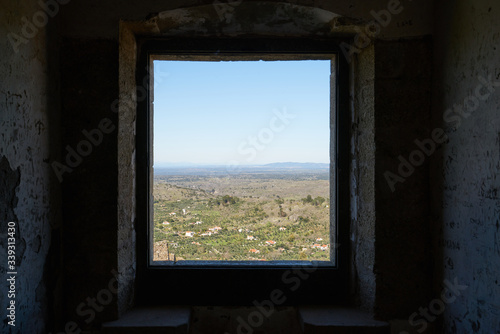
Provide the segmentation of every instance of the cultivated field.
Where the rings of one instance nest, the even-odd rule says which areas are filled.
[[[318,260],[325,261],[330,260],[329,183],[327,170],[292,170],[270,171],[262,170],[254,171],[249,170],[234,174],[227,174],[210,171],[193,171],[187,175],[155,175],[154,184],[154,261],[207,260],[241,261],[258,260],[274,261],[281,260]]]

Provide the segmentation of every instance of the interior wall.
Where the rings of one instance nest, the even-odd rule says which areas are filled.
[[[0,267],[2,320],[0,324],[0,333],[46,333],[56,320],[59,308],[57,302],[60,298],[60,206],[59,183],[51,167],[51,161],[59,159],[59,116],[57,82],[57,54],[54,42],[54,24],[40,10],[37,1],[1,1],[0,25],[0,139],[0,257],[3,263]],[[8,222],[15,222],[15,269],[7,268],[7,262],[8,230]],[[15,319],[5,317],[12,312],[5,309],[15,301]],[[6,281],[15,275],[15,281]],[[13,320],[13,327],[7,323]],[[8,272],[18,272],[11,276]]]
[[[62,30],[66,36],[112,39],[118,38],[120,20],[128,20],[133,21],[142,20],[160,12],[174,9],[205,5],[213,6],[213,11],[225,19],[224,7],[220,5],[227,2],[226,1],[204,0],[173,0],[166,2],[160,2],[152,0],[147,0],[139,2],[128,2],[117,0],[89,0],[84,2],[80,1],[72,1],[64,6],[65,14],[61,23]],[[285,1],[271,0],[267,2],[298,4],[304,6],[317,7],[344,16],[358,19],[369,22],[375,18],[373,12],[382,16],[383,28],[377,36],[381,38],[392,38],[419,36],[431,34],[433,26],[433,0],[424,0],[416,2],[411,0],[343,0],[339,1],[317,0],[291,0]],[[398,14],[392,15],[385,19],[380,12],[386,10],[390,7],[401,8]],[[245,2],[257,2],[260,0],[241,0]],[[238,3],[241,1],[227,1],[229,3]]]
[[[494,0],[467,0],[447,1],[440,5],[434,20],[432,1],[418,2],[400,1],[402,12],[393,15],[377,38],[388,40],[375,46],[375,81],[381,84],[375,94],[377,111],[383,111],[375,121],[377,146],[377,190],[375,208],[380,225],[374,235],[379,243],[376,250],[377,300],[379,313],[386,318],[408,314],[416,304],[426,308],[431,301],[427,295],[418,296],[429,285],[428,249],[420,250],[430,232],[433,236],[434,292],[439,297],[450,280],[464,287],[454,302],[445,303],[444,326],[448,333],[494,332],[500,329],[499,318],[500,273],[498,236],[500,209],[498,171],[500,167],[500,127],[499,110],[500,64],[497,50],[500,36],[497,21],[499,7]],[[53,8],[46,25],[40,15],[33,32],[27,26],[42,9],[38,1],[11,2],[2,0],[0,16],[0,75],[0,119],[1,133],[0,160],[1,252],[6,253],[6,221],[17,222],[17,320],[20,332],[41,333],[51,328],[57,318],[58,300],[64,300],[65,321],[77,321],[83,326],[95,324],[93,319],[112,319],[117,313],[116,303],[105,299],[108,290],[115,301],[113,268],[117,268],[117,130],[113,103],[118,96],[118,42],[119,20],[140,20],[152,13],[180,7],[213,3],[209,1],[125,2],[116,0],[60,1],[57,11]],[[398,168],[398,154],[412,154],[413,139],[426,139],[436,130],[444,129],[448,140],[419,168],[401,184],[407,194],[401,199],[386,190],[385,171]],[[305,1],[292,2],[319,7],[340,14],[369,21],[393,2],[383,0]],[[416,123],[405,112],[406,106],[419,105],[426,109],[428,74],[433,71],[433,109],[430,127],[426,116],[419,117]],[[59,259],[61,234],[60,203],[64,205],[65,298],[60,295]],[[86,152],[83,141],[92,142],[86,135],[97,128],[102,134],[102,142],[95,137],[91,152],[80,163],[76,157],[67,158],[71,149]],[[53,167],[54,161],[68,165],[66,159],[75,166],[62,173],[63,201],[60,197],[58,176]],[[433,31],[435,21],[434,66],[424,63],[431,53],[429,41],[417,40]],[[61,22],[60,29],[62,57],[60,63],[54,39],[53,22]],[[9,38],[11,32],[25,39],[16,52]],[[422,196],[427,188],[433,194],[429,212]],[[62,118],[59,112],[58,79],[62,81]],[[94,312],[90,312],[87,298],[101,300]],[[391,91],[402,82],[406,90],[398,93]],[[431,214],[431,231],[427,230],[425,216]],[[0,305],[7,305],[7,296],[0,294]],[[409,211],[411,224],[401,225]],[[405,39],[395,42],[391,39],[417,37],[416,42]],[[425,181],[430,162],[430,182]],[[419,110],[411,110],[409,115],[417,115]],[[7,272],[1,267],[2,281]],[[403,63],[394,57],[402,54]],[[406,97],[417,88],[418,94]],[[2,321],[2,331],[9,327]],[[404,282],[412,283],[404,290]],[[409,267],[406,258],[413,261]]]
[[[429,161],[423,154],[417,157],[414,153],[418,147],[414,141],[429,137],[431,133],[430,128],[432,73],[432,38],[427,37],[401,41],[379,41],[375,43],[375,137],[375,245],[376,305],[375,313],[384,319],[405,318],[427,302],[431,296],[433,274],[429,212]]]
[[[118,270],[117,257],[117,201],[118,193],[117,158],[118,154],[117,143],[117,113],[112,104],[118,95],[118,42],[110,40],[77,40],[61,38],[61,47],[60,78],[62,87],[61,102],[61,119],[63,124],[61,153],[66,165],[72,168],[62,175],[62,210],[64,225],[64,298],[63,302],[66,322],[73,322],[83,329],[94,327],[105,320],[114,318],[117,314],[117,303],[116,278]]]
[[[500,29],[498,21],[500,10],[499,3],[493,0],[460,0],[443,2],[439,7],[438,13],[440,20],[436,21],[436,47],[435,62],[436,74],[433,117],[434,126],[445,130],[448,140],[433,158],[431,185],[433,200],[432,214],[435,228],[436,270],[437,276],[435,290],[437,297],[447,290],[446,280],[461,286],[455,293],[451,292],[457,299],[445,304],[444,325],[446,333],[498,333],[500,329],[500,207],[500,101]]]

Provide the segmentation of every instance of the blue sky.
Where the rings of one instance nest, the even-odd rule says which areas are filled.
[[[155,61],[154,118],[154,165],[159,167],[172,163],[188,163],[218,165],[255,165],[277,162],[312,162],[329,163],[329,91],[330,61],[248,61],[226,62],[176,61]]]

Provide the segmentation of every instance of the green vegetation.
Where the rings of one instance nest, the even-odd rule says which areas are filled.
[[[251,260],[329,260],[330,256],[328,178],[304,176],[292,178],[274,177],[264,174],[262,178],[251,175],[240,175],[223,177],[203,176],[156,176],[154,184],[154,260],[187,260],[228,260],[232,261]]]
[[[317,206],[321,205],[327,200],[324,198],[319,196],[313,199],[311,195],[307,195],[307,197],[302,199],[302,201],[305,205],[306,203],[311,204]]]

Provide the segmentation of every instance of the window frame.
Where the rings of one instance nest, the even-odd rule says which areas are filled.
[[[350,204],[349,181],[350,151],[349,65],[339,47],[340,41],[330,39],[272,38],[146,38],[138,40],[136,83],[138,97],[136,127],[136,202],[137,218],[136,229],[137,259],[136,295],[138,304],[241,305],[251,305],[254,301],[269,299],[269,293],[276,289],[289,292],[283,305],[313,304],[340,302],[346,299],[348,290]],[[330,256],[335,256],[335,265],[323,261],[301,261],[267,262],[211,261],[205,263],[190,261],[154,265],[150,264],[152,235],[149,225],[152,221],[152,189],[153,185],[152,164],[152,128],[153,112],[151,105],[153,82],[152,66],[154,57],[161,57],[232,57],[244,60],[254,57],[258,59],[290,59],[294,57],[301,59],[335,56],[335,91],[331,100],[335,105],[330,106],[330,124],[334,123],[331,133],[330,146],[331,154],[330,175],[330,222],[335,217],[335,230],[329,229],[338,247],[332,247]],[[203,289],[195,288],[197,278],[210,288]],[[175,289],[157,289],[166,283]],[[234,288],[228,290],[226,281],[233,284]],[[197,293],[186,293],[191,289]],[[316,296],[329,296],[320,299]]]

